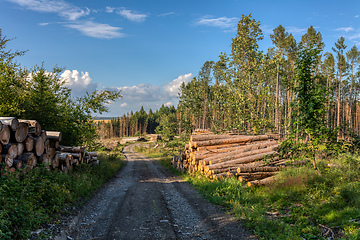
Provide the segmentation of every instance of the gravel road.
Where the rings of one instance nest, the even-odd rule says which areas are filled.
[[[240,223],[230,216],[224,213],[204,199],[191,185],[183,181],[161,166],[155,160],[134,152],[134,145],[123,148],[127,163],[124,168],[120,171],[104,186],[98,191],[94,197],[85,204],[77,215],[72,217],[59,235],[54,239],[184,239],[257,239],[254,235],[243,228]]]

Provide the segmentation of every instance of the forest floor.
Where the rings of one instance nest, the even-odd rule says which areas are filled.
[[[133,144],[124,148],[123,152],[126,157],[126,165],[87,202],[76,215],[69,217],[58,236],[53,239],[256,239],[256,236],[242,226],[240,222],[206,200],[189,184],[160,165],[156,160],[135,152]]]

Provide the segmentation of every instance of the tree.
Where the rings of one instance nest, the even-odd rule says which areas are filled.
[[[261,84],[258,83],[258,76],[260,64],[263,55],[259,48],[258,41],[262,40],[263,38],[262,30],[260,28],[260,22],[255,21],[249,13],[248,17],[243,15],[237,26],[237,34],[232,40],[232,52],[231,52],[233,71],[233,79],[227,83],[235,95],[237,95],[238,101],[234,102],[236,113],[236,118],[241,118],[244,124],[242,128],[251,128],[252,124],[256,125],[258,116],[255,116],[258,97],[255,96],[258,91]]]
[[[350,71],[350,88],[349,107],[349,124],[350,128],[353,128],[353,105],[352,107],[353,100],[353,96],[354,80],[355,76],[354,74],[354,70],[355,68],[356,70],[360,63],[360,53],[355,44],[346,54],[347,60],[349,61]],[[356,108],[356,101],[355,103],[355,110]]]
[[[299,132],[297,134],[304,143],[306,151],[312,153],[314,170],[317,170],[315,159],[315,152],[317,147],[326,139],[328,130],[325,119],[327,96],[328,98],[327,89],[317,81],[318,76],[315,73],[315,69],[318,63],[317,63],[320,50],[312,45],[308,45],[304,46],[300,45],[299,57],[296,63],[296,74],[297,84],[294,88],[297,98],[293,103],[294,109],[298,113],[293,125],[293,132]],[[298,124],[299,128],[296,127]]]
[[[345,40],[345,38],[341,36],[335,44],[335,49],[333,46],[332,50],[338,55],[336,55],[337,61],[337,70],[338,82],[338,86],[337,113],[337,121],[338,135],[337,139],[339,140],[341,134],[340,127],[340,119],[341,99],[341,92],[342,80],[342,76],[344,73],[346,69],[346,63],[344,54],[344,50],[348,47],[344,44]]]
[[[323,73],[326,79],[327,85],[326,83],[327,88],[330,93],[333,93],[333,81],[335,73],[335,60],[333,54],[329,52],[327,52],[326,54],[325,52],[325,57],[322,68]],[[333,124],[331,124],[330,117],[330,111],[327,111],[326,118],[328,128],[329,127],[333,126]],[[329,109],[330,107],[330,103],[331,99],[329,96],[327,105],[326,107]]]

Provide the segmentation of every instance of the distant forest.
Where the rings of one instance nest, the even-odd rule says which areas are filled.
[[[340,37],[332,46],[332,52],[323,52],[325,44],[320,32],[311,25],[299,42],[280,25],[274,29],[270,37],[274,45],[265,52],[261,51],[258,44],[264,37],[258,21],[250,15],[242,17],[238,24],[236,35],[232,39],[230,53],[220,53],[218,61],[206,61],[200,70],[198,75],[189,82],[181,85],[179,95],[179,103],[177,108],[164,106],[154,113],[151,109],[148,113],[142,108],[137,112],[128,114],[118,118],[114,118],[108,123],[98,123],[101,136],[111,137],[116,136],[120,137],[148,133],[160,133],[174,135],[184,131],[190,133],[194,128],[210,129],[217,132],[233,129],[256,134],[270,132],[288,135],[292,124],[298,124],[302,117],[297,108],[300,101],[299,88],[299,79],[301,72],[300,65],[303,51],[311,51],[315,56],[310,64],[311,77],[316,80],[307,87],[315,89],[317,101],[323,102],[323,107],[317,110],[319,114],[319,119],[326,128],[336,129],[337,138],[344,138],[354,133],[359,135],[360,127],[360,81],[360,52],[356,45],[350,47],[346,46],[344,37]],[[314,107],[309,104],[308,108]]]

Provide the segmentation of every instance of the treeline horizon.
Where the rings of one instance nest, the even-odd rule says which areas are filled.
[[[318,92],[317,98],[325,103],[323,108],[317,111],[325,111],[324,118],[319,120],[328,128],[336,129],[337,139],[346,137],[353,133],[358,134],[360,130],[360,81],[360,73],[359,69],[360,59],[360,52],[356,45],[350,47],[346,46],[344,37],[340,37],[332,46],[332,52],[323,52],[325,45],[321,33],[310,26],[299,42],[281,25],[275,28],[270,36],[273,44],[266,52],[261,51],[258,44],[264,37],[258,21],[249,16],[243,16],[238,24],[236,36],[231,40],[231,53],[220,53],[218,61],[206,61],[200,70],[198,75],[189,82],[181,85],[179,95],[179,103],[172,118],[176,123],[176,127],[169,127],[175,134],[184,131],[189,133],[196,128],[210,129],[216,132],[221,132],[235,128],[243,132],[251,132],[255,134],[270,132],[288,135],[292,124],[302,117],[297,110],[299,96],[296,90],[299,86],[299,61],[304,50],[316,50],[314,64],[311,68],[311,77],[315,78],[314,85]],[[136,123],[132,122],[135,128]],[[163,125],[158,122],[159,126]]]

